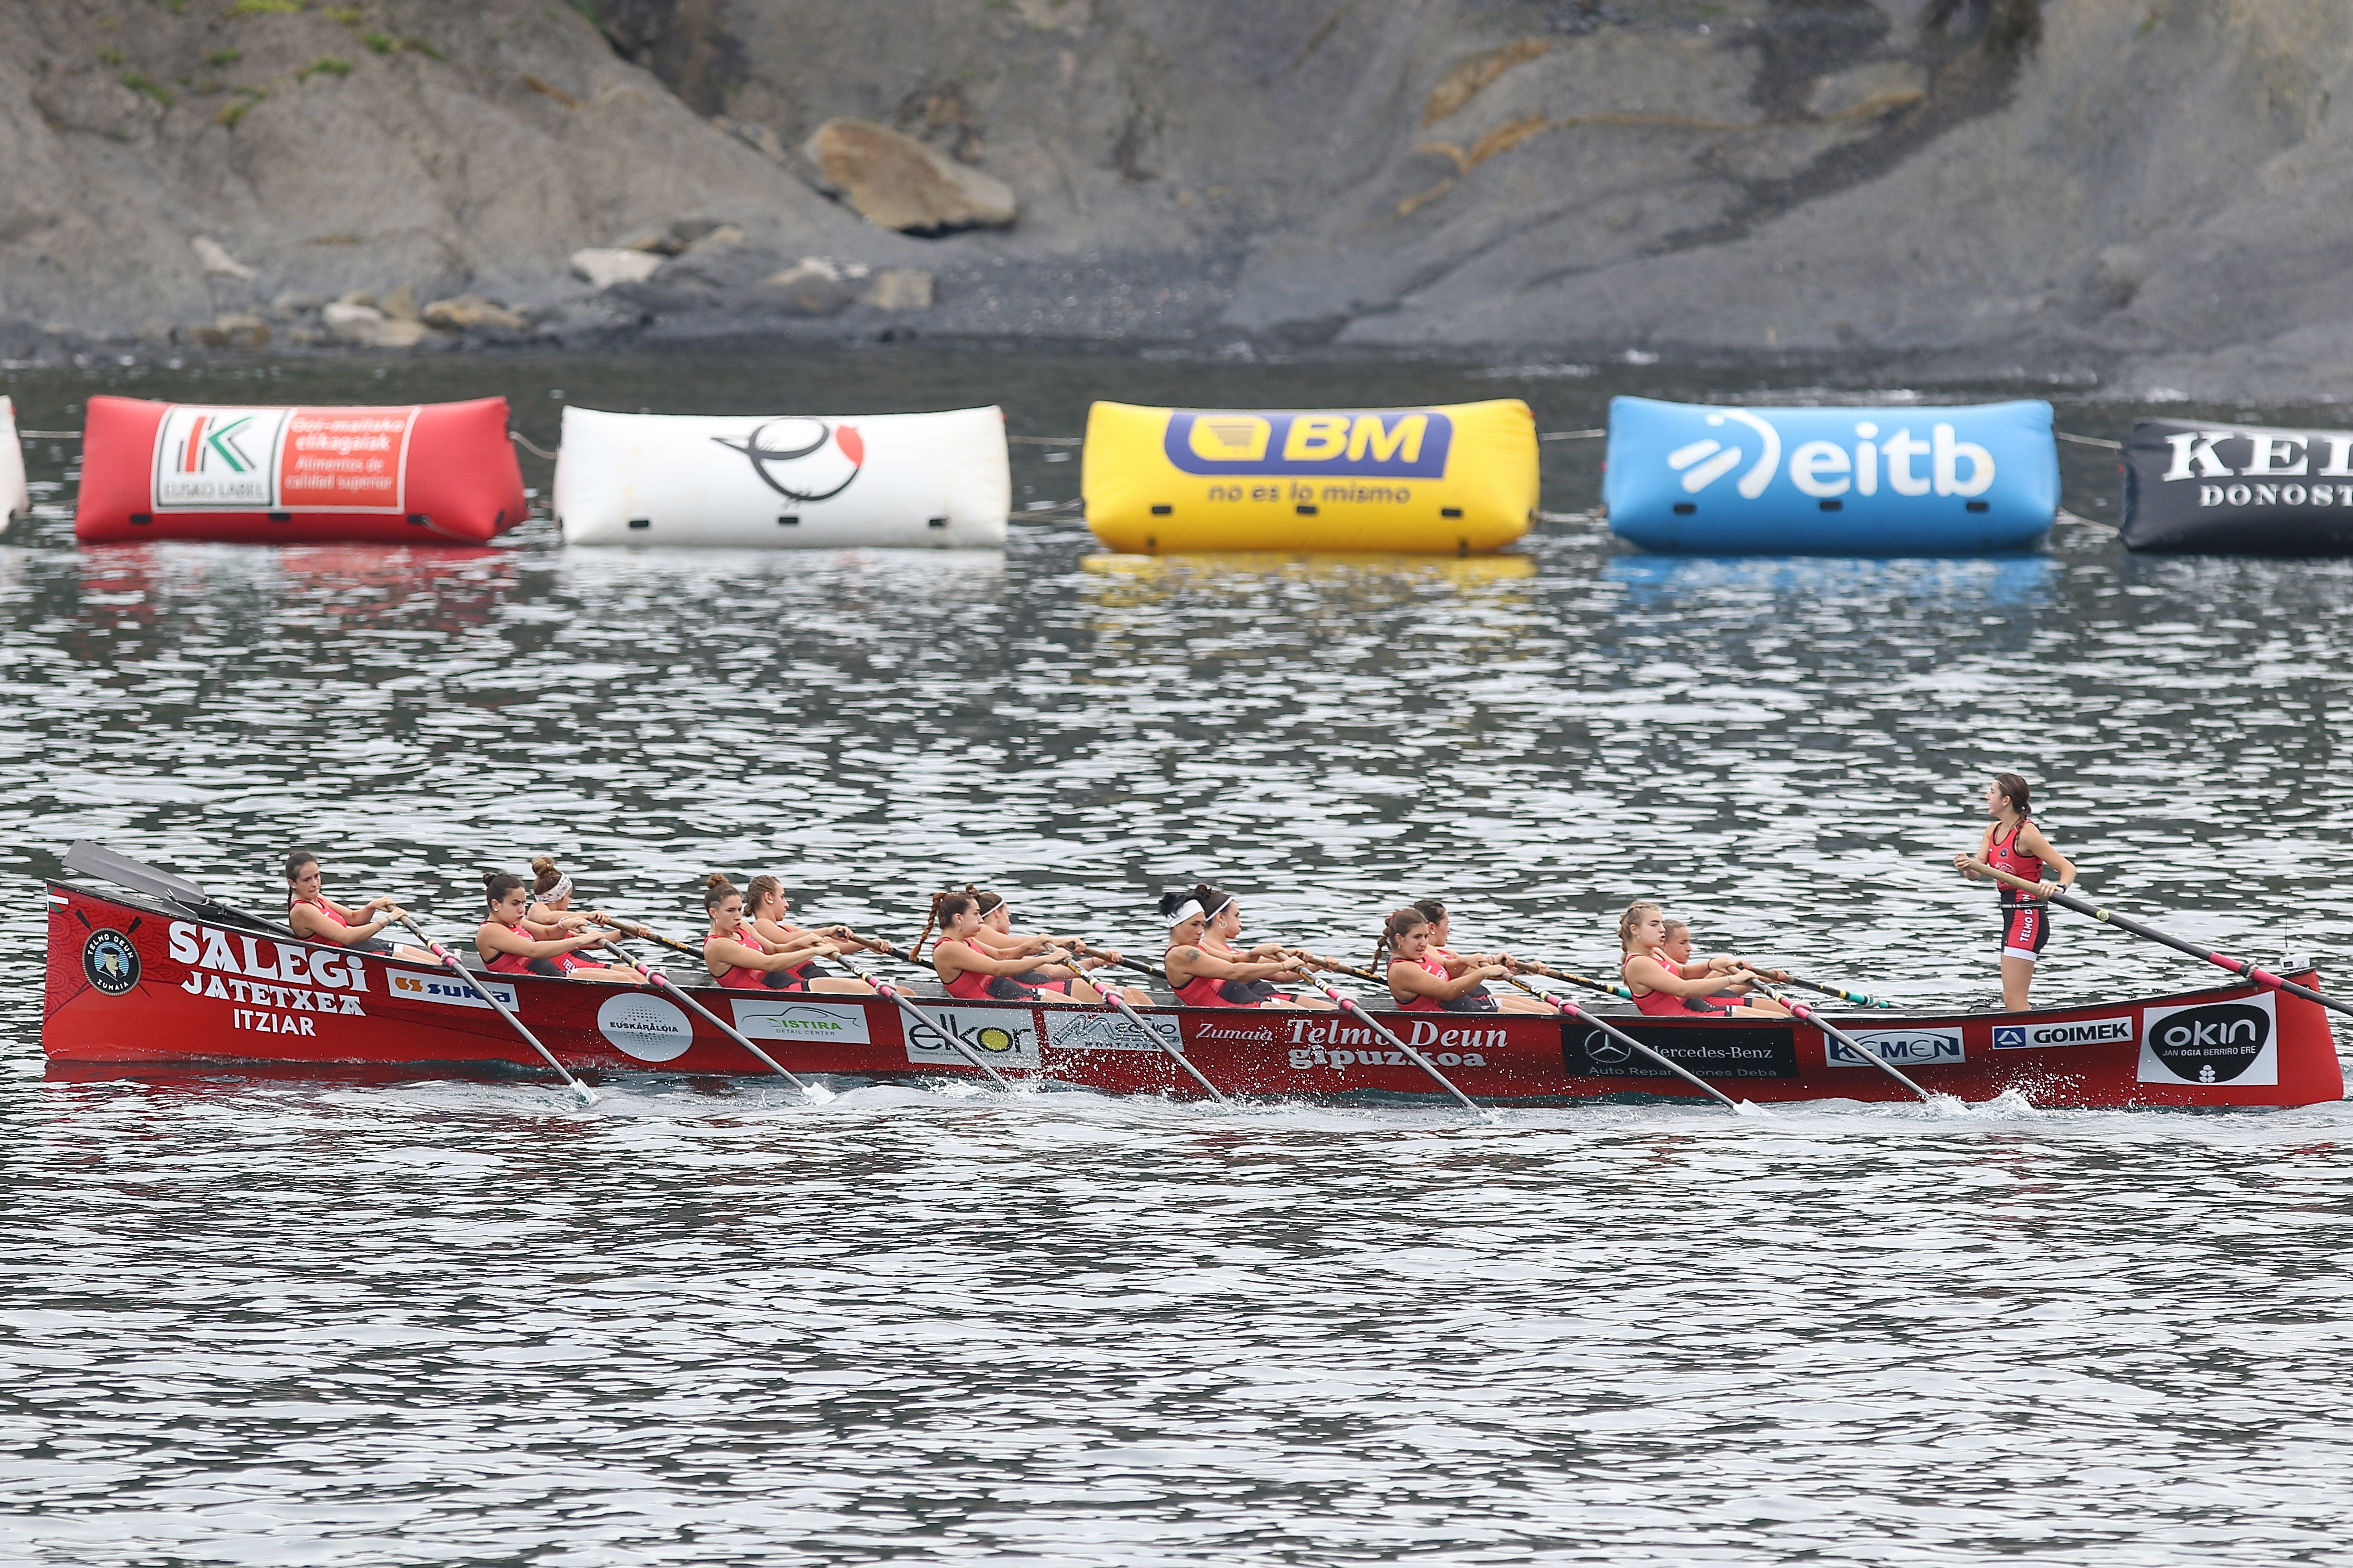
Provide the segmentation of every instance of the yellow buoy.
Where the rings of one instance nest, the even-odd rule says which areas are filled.
[[[1097,538],[1113,550],[1146,553],[1222,551],[1371,552],[1463,554],[1493,551],[1519,538],[1533,523],[1538,501],[1538,459],[1533,416],[1525,402],[1511,399],[1451,405],[1379,410],[1225,411],[1155,408],[1098,401],[1090,408],[1082,482],[1087,520]]]

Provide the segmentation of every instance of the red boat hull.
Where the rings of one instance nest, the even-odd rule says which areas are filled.
[[[237,1062],[324,1069],[543,1064],[509,1025],[455,977],[433,968],[195,919],[185,911],[52,883],[42,1045],[54,1063],[86,1067]],[[1930,1089],[1971,1101],[2016,1093],[2049,1108],[2284,1107],[2341,1100],[2345,1088],[2326,1011],[2311,1002],[2246,984],[2029,1013],[1873,1013],[1832,1018]],[[1419,1068],[1355,1019],[1328,1013],[1169,1007],[1144,1011],[1228,1095],[1290,1099],[1443,1093]],[[1382,1018],[1472,1098],[1495,1102],[1698,1097],[1698,1090],[1581,1024],[1531,1015],[1390,1014]],[[736,1041],[652,989],[521,975],[480,976],[568,1067],[582,1072],[641,1071],[742,1075],[766,1071]],[[1003,1073],[1123,1093],[1198,1094],[1188,1077],[1132,1024],[1104,1009],[923,999],[924,1015]],[[913,1029],[887,1000],[732,991],[707,984],[693,994],[797,1074],[881,1079],[980,1076],[945,1038]],[[1800,1023],[1649,1019],[1629,1014],[1611,1021],[1734,1096],[1757,1101],[1909,1099],[1894,1081]]]

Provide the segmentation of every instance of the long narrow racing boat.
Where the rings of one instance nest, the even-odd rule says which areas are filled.
[[[242,1062],[298,1068],[440,1070],[469,1064],[545,1069],[533,1050],[474,988],[489,988],[573,1071],[744,1074],[767,1070],[742,1045],[655,989],[531,975],[454,974],[444,969],[314,942],[214,902],[135,897],[52,880],[42,1045],[53,1062],[88,1067]],[[2342,1099],[2344,1085],[2326,1012],[2308,999],[2244,984],[2024,1013],[1878,1011],[1829,1020],[1932,1090],[1973,1101],[2015,1092],[2049,1108],[2286,1107]],[[797,1075],[873,1080],[980,1078],[976,1058],[1003,1074],[1121,1093],[1198,1094],[1162,1046],[1110,1009],[952,1000],[915,987],[923,1029],[881,997],[759,994],[719,988],[695,976],[690,992]],[[1138,1015],[1227,1095],[1283,1099],[1443,1094],[1426,1071],[1361,1021],[1335,1013],[1157,1006]],[[1482,1102],[1555,1102],[1642,1096],[1698,1099],[1698,1090],[1589,1025],[1536,1015],[1384,1012],[1379,1020]],[[1651,1019],[1627,1007],[1594,1007],[1635,1038],[1740,1100],[1904,1100],[1905,1089],[1817,1029],[1795,1021]]]

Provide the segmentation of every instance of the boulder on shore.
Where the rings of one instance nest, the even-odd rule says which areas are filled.
[[[820,187],[841,197],[874,225],[907,232],[935,233],[957,228],[1010,226],[1018,215],[1013,191],[998,179],[955,162],[923,143],[870,120],[844,116],[823,122],[805,145],[805,153],[818,171]]]

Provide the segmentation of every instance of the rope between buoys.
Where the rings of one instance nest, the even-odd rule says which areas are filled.
[[[555,460],[556,453],[539,447],[520,432],[511,429],[509,433],[511,440],[543,460]]]

